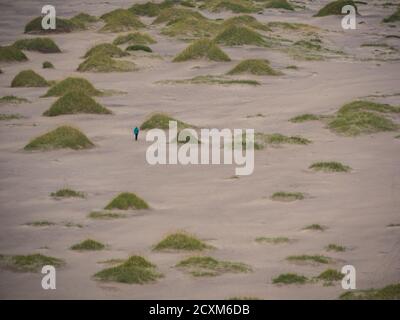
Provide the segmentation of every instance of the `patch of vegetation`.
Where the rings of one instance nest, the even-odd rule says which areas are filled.
[[[98,21],[99,20],[97,17],[90,15],[86,13],[79,13],[70,19],[71,22],[75,24],[75,26],[76,26],[81,29],[87,29],[89,25]]]
[[[173,62],[180,62],[190,60],[203,58],[214,61],[230,61],[229,56],[219,48],[219,47],[215,42],[208,39],[201,39],[196,41],[191,44],[179,54],[174,58]]]
[[[156,128],[158,129],[167,130],[169,127],[169,121],[175,121],[177,122],[177,126],[179,131],[184,129],[187,128],[193,128],[193,126],[184,122],[181,121],[173,118],[166,114],[160,113],[156,113],[151,115],[148,119],[143,122],[140,127],[141,130],[147,130]]]
[[[345,300],[400,300],[400,284],[393,284],[387,286],[380,289],[373,289],[353,291],[349,291],[342,294],[339,298]]]
[[[201,19],[191,16],[189,17],[183,17],[179,19],[173,21],[169,23],[162,29],[161,33],[168,36],[174,37],[178,36],[186,40],[196,38],[206,38],[213,37],[217,33],[221,26],[217,22],[207,19],[203,18]]]
[[[325,231],[327,228],[326,226],[322,226],[319,224],[313,224],[309,225],[303,228],[305,230],[321,231]]]
[[[128,10],[122,9],[116,9],[112,11],[105,14],[100,17],[100,19],[104,20],[106,24],[104,26],[100,31],[103,32],[121,32],[146,27],[135,14]]]
[[[400,223],[390,223],[392,224],[388,224],[387,227],[400,227]]]
[[[83,72],[91,71],[92,72],[127,72],[136,70],[136,66],[133,62],[129,61],[121,60],[117,60],[113,59],[107,55],[102,53],[94,54],[90,56],[83,62],[79,66],[77,70]]]
[[[118,36],[118,37],[114,39],[113,44],[115,45],[119,45],[127,43],[135,45],[142,44],[140,45],[153,44],[157,42],[149,35],[145,33],[133,32],[135,33],[131,33],[124,35]]]
[[[151,53],[152,51],[153,50],[149,47],[144,45],[131,45],[126,48],[127,51],[143,51]]]
[[[312,25],[301,23],[295,23],[280,21],[272,21],[267,23],[267,27],[275,29],[275,28],[293,31],[299,30],[311,32],[313,31],[317,31],[319,28]]]
[[[70,91],[80,91],[90,96],[98,96],[102,94],[102,92],[98,90],[87,80],[83,78],[75,77],[69,77],[57,83],[48,90],[44,97],[56,96],[62,96]]]
[[[231,11],[235,13],[251,13],[259,11],[260,7],[256,5],[251,1],[247,0],[205,0],[203,5],[199,7],[202,9],[206,9],[211,12],[219,12],[227,10]]]
[[[287,136],[277,133],[273,133],[275,134],[264,134],[265,141],[269,144],[295,144],[306,145],[311,143],[311,141],[305,138],[298,136]]]
[[[250,272],[251,268],[247,265],[243,263],[234,262],[226,261],[222,261],[215,259],[211,257],[203,256],[194,256],[181,261],[175,266],[188,272],[192,275],[196,277],[209,276],[216,276],[220,275],[224,273],[243,273]]]
[[[11,120],[22,119],[23,117],[22,115],[18,114],[0,114],[0,121],[7,121]]]
[[[222,25],[223,27],[227,27],[233,25],[240,26],[244,26],[249,28],[256,29],[264,31],[271,31],[271,30],[267,25],[260,22],[254,17],[249,15],[239,15],[241,16],[237,16],[229,18],[224,21]]]
[[[17,40],[13,45],[14,46],[21,50],[36,51],[43,53],[60,53],[61,51],[59,47],[56,44],[51,38],[39,37],[38,38],[26,39]]]
[[[182,8],[167,8],[162,10],[158,16],[153,22],[153,24],[157,24],[164,23],[170,24],[176,21],[183,19],[189,18],[193,18],[202,20],[206,20],[206,18],[200,13],[196,11],[190,9]]]
[[[12,95],[7,95],[9,96],[4,96],[0,98],[0,104],[18,104],[22,103],[29,102],[29,100]]]
[[[245,74],[262,75],[270,75],[274,76],[278,75],[282,75],[282,72],[275,70],[269,65],[269,61],[268,60],[260,59],[248,59],[242,61],[231,70],[227,73],[230,75],[239,74],[247,73]]]
[[[42,65],[42,68],[45,69],[54,69],[54,65],[50,62],[48,61],[44,61]]]
[[[202,241],[198,239],[194,236],[183,232],[176,232],[178,233],[171,234],[167,236],[156,245],[154,246],[154,250],[160,251],[161,250],[181,250],[192,251],[203,250],[211,247]]]
[[[179,80],[169,80],[163,81],[160,83],[164,83],[185,84],[198,84],[221,85],[250,85],[254,86],[261,85],[261,83],[255,80],[235,79],[231,79],[220,76],[205,75],[203,76],[197,76],[193,78],[189,79]]]
[[[310,262],[314,263],[327,264],[331,262],[332,260],[331,258],[321,255],[294,255],[286,258],[288,261],[293,262]]]
[[[94,211],[90,213],[89,213],[88,217],[92,219],[107,220],[123,218],[126,218],[126,215],[121,213],[112,212],[100,211]]]
[[[286,0],[268,0],[265,4],[265,8],[269,9],[273,8],[274,9],[282,9],[294,11],[294,7]]]
[[[74,21],[67,19],[56,17],[56,29],[43,29],[42,26],[42,21],[43,17],[40,16],[35,18],[26,24],[24,32],[30,34],[39,34],[62,33],[69,33],[78,30],[82,29],[81,25],[80,24],[76,24]]]
[[[26,225],[31,226],[38,227],[42,227],[51,226],[55,225],[55,223],[50,221],[44,220],[38,220],[40,221],[35,221],[26,223]]]
[[[285,237],[257,237],[255,240],[256,242],[261,243],[278,244],[289,243],[291,240],[289,238]]]
[[[108,268],[103,270],[99,272],[94,275],[95,278],[104,281],[111,281],[123,283],[134,284],[143,284],[156,281],[159,278],[163,276],[155,270],[155,266],[144,258],[139,256],[131,256],[126,261],[121,264],[114,267]]]
[[[215,41],[220,44],[228,46],[232,46],[251,45],[260,46],[264,47],[269,45],[268,44],[263,37],[263,36],[256,31],[249,28],[245,26],[231,25],[224,29],[216,36]]]
[[[344,246],[339,245],[335,244],[329,244],[326,246],[326,250],[329,251],[342,252],[346,251],[346,247]]]
[[[73,227],[82,228],[85,227],[81,224],[79,224],[71,222],[65,222],[64,225],[66,227]]]
[[[133,6],[129,8],[130,9],[128,10],[137,15],[142,16],[154,17],[158,16],[163,8],[169,7],[173,4],[165,1],[161,3],[158,3],[150,2],[134,4]]]
[[[298,70],[299,68],[295,65],[290,65],[285,68],[287,69]]]
[[[55,267],[59,267],[64,265],[64,261],[60,259],[40,254],[20,255],[4,255],[0,254],[0,267],[12,270],[12,271],[27,272],[39,272],[44,265],[51,265]]]
[[[315,171],[332,172],[348,172],[352,169],[350,167],[339,162],[332,161],[330,162],[317,162],[311,165],[309,168],[315,170]]]
[[[82,113],[91,114],[111,114],[112,112],[97,102],[92,98],[85,93],[81,91],[69,91],[52,104],[50,108],[43,113],[44,116],[55,116],[69,114],[78,114]]]
[[[398,8],[393,14],[388,17],[383,19],[384,24],[385,23],[388,23],[400,21],[400,7],[398,7]]]
[[[273,279],[273,283],[276,284],[304,284],[308,281],[307,277],[293,273],[284,273],[286,274],[281,274],[277,277]]]
[[[94,46],[90,49],[88,50],[84,56],[84,58],[88,58],[97,54],[104,55],[111,57],[122,57],[127,55],[128,54],[115,45],[110,43],[103,43]]]
[[[84,251],[96,251],[101,250],[105,248],[105,245],[97,241],[91,239],[87,239],[70,247],[71,250]]]
[[[271,199],[278,201],[291,202],[289,201],[303,200],[304,198],[304,194],[299,192],[285,192],[281,191],[279,192],[275,192],[271,197]]]
[[[55,198],[85,198],[85,194],[83,192],[77,191],[68,188],[64,188],[52,193],[49,195]]]
[[[135,209],[149,209],[149,206],[144,200],[133,193],[123,192],[125,193],[121,193],[110,202],[105,208],[107,210],[118,209],[122,210]]]
[[[23,150],[48,150],[65,148],[69,148],[75,150],[91,148],[95,145],[79,130],[69,126],[61,126],[51,131],[34,139],[25,146]]]
[[[309,121],[313,121],[320,120],[320,116],[312,114],[304,114],[300,115],[290,119],[289,121],[293,122],[294,123],[299,123]]]
[[[317,14],[314,15],[314,17],[321,17],[331,15],[342,15],[342,9],[345,5],[349,5],[353,6],[356,10],[357,14],[358,13],[358,9],[354,1],[350,0],[338,0],[329,3],[319,10]]]
[[[331,284],[331,282],[338,281],[343,280],[341,279],[345,276],[342,273],[336,270],[332,269],[328,269],[324,271],[317,276],[317,279],[320,280],[324,281],[326,285]]]
[[[20,72],[16,75],[12,81],[11,86],[12,87],[45,87],[49,86],[49,84],[43,77],[36,73],[32,70],[25,70]]]

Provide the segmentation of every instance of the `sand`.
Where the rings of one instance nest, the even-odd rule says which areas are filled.
[[[375,1],[363,7],[357,30],[342,31],[339,17],[310,18],[326,1],[312,2],[305,11],[291,12],[268,10],[255,15],[261,22],[282,21],[311,23],[324,29],[323,37],[348,55],[325,61],[298,61],[279,51],[252,47],[223,48],[233,60],[227,63],[199,61],[172,64],[171,59],[188,43],[160,35],[158,27],[147,30],[158,42],[151,47],[158,56],[139,55],[131,59],[140,67],[140,71],[123,73],[80,73],[75,71],[87,49],[97,43],[113,41],[117,34],[101,34],[93,30],[51,36],[63,51],[59,54],[26,53],[30,61],[19,63],[1,63],[0,96],[12,94],[29,99],[31,103],[0,106],[1,113],[19,113],[27,118],[0,122],[0,254],[40,253],[64,259],[67,265],[57,270],[57,290],[41,289],[41,274],[0,271],[0,299],[225,299],[232,296],[253,296],[262,299],[336,299],[344,291],[338,282],[329,287],[320,283],[280,286],[272,284],[272,279],[282,273],[293,271],[311,278],[329,267],[339,270],[346,264],[354,265],[357,271],[357,289],[380,287],[400,281],[400,228],[387,228],[389,223],[400,223],[400,140],[394,138],[399,132],[383,133],[343,138],[328,130],[322,122],[291,123],[287,120],[302,113],[331,114],[345,103],[371,95],[392,95],[375,98],[375,101],[400,105],[399,89],[400,79],[399,52],[390,55],[392,62],[379,58],[372,48],[360,48],[361,43],[385,41],[400,50],[398,39],[383,39],[386,34],[398,34],[399,25],[393,29],[379,22],[394,9],[374,5]],[[132,139],[131,128],[141,124],[151,112],[165,112],[183,121],[202,127],[231,128],[252,128],[261,132],[300,135],[313,141],[309,146],[286,145],[256,152],[254,174],[233,179],[234,165],[194,166],[149,166],[144,156],[148,145],[142,131],[137,142]],[[96,99],[112,111],[115,115],[71,115],[49,118],[41,115],[56,98],[40,98],[47,88],[10,88],[11,81],[18,71],[33,69],[49,80],[59,80],[69,76],[83,76],[99,88],[126,92]],[[216,277],[193,278],[172,266],[191,253],[151,251],[152,246],[169,233],[178,230],[191,232],[216,248],[205,253],[220,259],[246,263],[253,268],[253,273],[227,274]],[[262,86],[236,86],[160,84],[156,81],[191,78],[198,75],[225,73],[244,58],[266,58],[286,75],[277,77],[251,77],[262,82]],[[133,254],[142,254],[156,265],[165,277],[152,284],[136,285],[97,282],[91,276],[106,266],[98,262],[113,258],[125,258]],[[63,150],[46,152],[23,152],[23,148],[32,138],[62,124],[71,124],[81,129],[96,145],[94,149],[82,151]],[[24,24],[39,14],[43,1],[19,1],[0,4],[1,27],[0,44],[5,45],[23,37]],[[132,211],[130,218],[105,221],[87,219],[87,213],[104,207],[117,193],[134,191],[151,205],[150,211]],[[59,16],[69,17],[81,11],[98,15],[118,7],[129,7],[133,1],[71,1],[54,1]],[[286,256],[299,254],[324,254],[336,259],[332,265],[296,265],[285,260]],[[354,168],[350,173],[315,173],[307,168],[315,161],[339,161]],[[96,252],[77,252],[69,250],[70,246],[87,238],[93,238],[108,245],[107,250]],[[64,187],[69,187],[87,193],[86,199],[53,200],[48,194]],[[270,195],[281,190],[307,193],[306,199],[287,203],[269,200]],[[295,239],[294,243],[275,245],[255,243],[257,236],[285,236]],[[330,243],[345,245],[349,250],[340,253],[326,252],[324,247]],[[23,224],[37,220],[49,220],[58,224],[50,227],[32,227]],[[303,231],[302,227],[316,222],[329,228],[324,232]],[[55,69],[41,69],[42,62],[48,60],[55,64]],[[64,227],[64,222],[82,224],[84,228]],[[230,13],[208,14],[212,17],[230,17]],[[292,63],[299,67],[299,71],[283,69]],[[265,117],[247,118],[261,112]]]

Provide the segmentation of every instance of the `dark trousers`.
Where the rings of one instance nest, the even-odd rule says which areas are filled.
[[[135,140],[136,142],[138,138],[138,134],[135,134]]]

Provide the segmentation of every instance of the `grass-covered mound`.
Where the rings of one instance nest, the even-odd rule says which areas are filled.
[[[268,145],[274,146],[278,146],[284,144],[306,145],[311,143],[311,141],[307,139],[300,136],[286,136],[278,133],[268,134],[256,132],[254,136],[254,150],[262,150]],[[244,135],[242,138],[242,147],[245,148],[246,146],[246,139]]]
[[[61,52],[60,48],[57,45],[51,38],[41,37],[37,37],[39,38],[25,39],[18,40],[12,45],[22,50],[35,51],[37,51],[43,53],[57,53]]]
[[[71,21],[70,20],[56,17],[56,29],[48,29],[46,30],[42,28],[42,19],[44,19],[40,16],[35,18],[26,24],[24,32],[30,34],[39,34],[62,33],[67,33],[75,31],[81,29],[78,25]]]
[[[71,247],[70,249],[72,250],[83,251],[96,251],[101,250],[105,248],[105,245],[97,241],[91,239],[87,239],[83,241],[72,246]]]
[[[325,226],[323,226],[319,224],[310,224],[312,225],[308,225],[303,228],[303,230],[322,231],[324,231],[328,228]]]
[[[94,46],[87,51],[84,56],[84,58],[87,58],[94,55],[99,54],[105,55],[111,57],[122,57],[127,55],[128,54],[115,45],[110,43],[103,43]]]
[[[81,113],[92,114],[111,114],[112,112],[97,102],[92,98],[81,91],[69,91],[52,104],[50,108],[43,113],[44,116],[55,116],[69,114],[77,114]]]
[[[135,14],[128,10],[122,9],[116,9],[101,16],[100,18],[106,23],[100,31],[103,32],[121,32],[146,27]]]
[[[317,280],[321,280],[325,282],[325,286],[326,285],[330,284],[335,281],[339,281],[343,279],[344,276],[345,275],[340,272],[334,269],[327,269],[319,274],[316,278]]]
[[[117,209],[121,210],[136,209],[149,209],[149,206],[146,201],[136,195],[137,194],[125,192],[121,193],[110,202],[104,209],[108,210]]]
[[[50,194],[51,197],[58,198],[84,198],[85,196],[83,192],[77,191],[68,188],[64,188]]]
[[[154,250],[160,251],[161,250],[179,250],[192,251],[203,250],[211,247],[194,236],[186,233],[180,232],[176,232],[178,233],[171,234],[167,236],[156,245],[154,246]]]
[[[196,41],[191,44],[179,54],[174,58],[173,62],[179,62],[196,59],[206,59],[214,61],[231,61],[228,55],[220,49],[218,45],[214,41],[207,39],[201,39]]]
[[[124,218],[128,217],[124,214],[115,212],[101,211],[93,211],[88,214],[88,218],[102,220],[109,220],[114,219]]]
[[[153,24],[158,24],[165,23],[170,24],[178,20],[184,19],[187,18],[193,18],[202,20],[206,20],[208,18],[206,18],[200,13],[196,11],[184,8],[167,8],[163,10],[162,10],[158,16],[153,22]]]
[[[286,0],[267,0],[264,6],[265,8],[270,9],[282,9],[294,11],[294,7]]]
[[[181,269],[187,272],[196,277],[209,276],[217,276],[226,273],[246,273],[251,271],[251,268],[247,265],[243,263],[218,260],[214,258],[206,256],[194,256],[183,260],[178,263],[176,267]]]
[[[303,284],[307,283],[308,280],[307,277],[293,273],[284,273],[286,274],[281,274],[272,280],[274,284],[286,284],[284,285],[291,284]]]
[[[285,192],[281,191],[279,192],[275,192],[271,197],[272,200],[287,202],[298,200],[303,200],[304,198],[304,194],[300,192]]]
[[[16,62],[27,61],[28,59],[24,53],[19,49],[14,46],[0,46],[0,62]]]
[[[387,118],[384,114],[396,113],[400,113],[400,107],[390,106],[392,105],[378,103],[367,101],[354,101],[347,104],[340,108],[333,118],[333,119],[329,121],[328,126],[330,129],[338,133],[346,135],[354,135],[375,133],[385,131],[392,131],[398,129],[398,126],[392,120]]]
[[[55,223],[50,221],[44,220],[37,220],[39,221],[34,221],[26,223],[25,225],[29,226],[38,227],[44,227],[57,225]]]
[[[205,75],[201,75],[193,78],[188,79],[176,80],[167,80],[161,81],[158,83],[175,84],[195,84],[218,85],[248,85],[255,86],[260,85],[260,82],[254,80],[242,79],[232,79],[225,77],[221,76]]]
[[[48,61],[44,61],[42,64],[42,68],[45,69],[54,69],[54,65],[50,62]]]
[[[346,251],[346,247],[345,247],[341,245],[333,244],[332,243],[328,245],[324,248],[328,251],[342,252]]]
[[[126,51],[143,51],[151,53],[152,51],[153,50],[149,47],[145,45],[131,45],[126,48]]]
[[[319,10],[317,14],[313,15],[316,17],[321,17],[331,15],[342,15],[342,8],[346,5],[350,5],[352,6],[356,9],[356,13],[358,9],[354,1],[350,0],[338,0],[330,3],[329,3]]]
[[[384,19],[383,18],[383,22],[388,23],[400,21],[400,5],[397,10],[390,16]]]
[[[79,65],[77,70],[83,72],[127,72],[137,70],[136,66],[133,62],[124,60],[116,60],[112,58],[106,54],[102,53],[97,53],[99,54],[94,54],[90,56],[84,61]]]
[[[34,139],[25,146],[24,149],[29,151],[32,150],[41,150],[45,151],[47,150],[68,148],[71,149],[76,150],[92,148],[95,145],[79,130],[69,126],[61,126],[51,131]]]
[[[4,255],[0,254],[0,267],[14,271],[23,272],[40,272],[43,266],[47,265],[51,265],[55,267],[59,267],[64,265],[64,261],[60,259],[40,254],[20,255]]]
[[[24,70],[17,74],[12,81],[11,86],[12,87],[45,87],[49,86],[49,84],[43,77],[36,73],[32,70]]]
[[[151,36],[146,33],[134,32],[135,33],[131,33],[124,35],[118,36],[113,42],[114,45],[119,45],[127,43],[130,44],[140,44],[144,45],[149,44],[153,44],[157,42],[151,37]]]
[[[18,97],[13,95],[7,95],[9,96],[4,96],[0,98],[0,104],[18,104],[22,103],[29,102],[27,99]]]
[[[70,91],[81,91],[90,96],[98,96],[102,94],[102,92],[98,90],[87,80],[83,78],[75,77],[69,77],[53,85],[45,95],[45,97],[56,96],[61,96]]]
[[[348,172],[352,169],[350,167],[339,162],[332,161],[330,162],[317,162],[312,164],[309,168],[315,170],[313,171],[333,172]]]
[[[135,4],[131,7],[128,10],[137,15],[140,16],[155,17],[159,15],[163,8],[164,9],[172,6],[172,2],[170,1],[163,1],[165,2],[157,3],[153,2],[139,3]]]
[[[87,29],[89,25],[94,23],[98,21],[99,20],[97,17],[90,15],[86,13],[79,13],[70,19],[71,22],[74,23],[77,28],[83,29]]]
[[[308,262],[322,264],[328,264],[332,262],[332,259],[328,257],[321,255],[294,255],[286,258],[288,261],[293,262],[303,262],[307,263]]]
[[[238,16],[232,17],[224,21],[222,25],[225,27],[233,25],[240,26],[245,26],[250,28],[257,29],[265,31],[269,31],[271,30],[267,25],[260,22],[254,17],[253,17],[249,15],[242,15]]]
[[[165,130],[169,129],[169,121],[176,121],[177,123],[178,130],[181,130],[187,128],[193,128],[193,126],[184,122],[181,121],[173,118],[166,114],[160,113],[154,113],[147,119],[141,124],[140,129],[143,130],[156,129],[154,128]]]
[[[271,75],[273,76],[282,75],[282,72],[275,70],[269,65],[269,61],[268,60],[260,59],[247,59],[249,60],[244,60],[237,65],[231,70],[227,73],[230,75],[239,74],[247,73],[245,74],[262,75]]]
[[[183,17],[175,20],[169,23],[162,29],[161,33],[168,36],[175,37],[179,36],[181,38],[186,39],[184,40],[195,38],[204,38],[211,37],[215,36],[220,28],[220,24],[214,21],[207,19],[202,18],[202,19],[190,16],[191,17]]]
[[[312,114],[304,114],[297,116],[290,119],[289,121],[295,123],[300,123],[308,121],[313,121],[320,120],[320,116],[319,116]]]
[[[0,113],[0,121],[5,121],[21,119],[23,118],[23,116],[19,114],[4,114]]]
[[[245,26],[235,25],[230,25],[223,30],[216,36],[215,41],[220,44],[228,46],[252,45],[259,46],[266,46],[268,45],[262,35],[255,31]]]
[[[164,276],[155,270],[156,266],[144,258],[140,256],[131,256],[123,263],[113,267],[105,269],[95,274],[94,278],[104,281],[110,281],[131,284],[143,284],[156,281],[159,278]]]
[[[260,7],[256,5],[250,0],[205,0],[203,5],[199,8],[206,9],[212,12],[231,11],[235,13],[251,13],[259,11]]]
[[[342,294],[339,298],[345,300],[400,300],[400,283],[394,284],[378,289],[369,289],[365,290],[349,291]]]

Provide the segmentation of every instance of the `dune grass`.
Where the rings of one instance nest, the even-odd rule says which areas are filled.
[[[323,226],[319,224],[310,224],[312,225],[308,225],[303,228],[303,230],[322,231],[324,231],[328,228],[325,226]]]
[[[49,86],[49,83],[41,76],[32,70],[25,70],[20,72],[16,75],[12,81],[11,86],[12,87],[45,87]]]
[[[30,101],[24,98],[19,97],[12,95],[8,95],[0,98],[0,104],[17,104],[29,102]]]
[[[123,210],[134,209],[149,209],[149,206],[146,201],[139,197],[135,194],[134,193],[124,192],[125,193],[121,193],[112,200],[104,209],[108,210],[117,209]]]
[[[63,33],[68,33],[81,29],[81,27],[77,24],[68,19],[67,19],[56,17],[56,29],[48,29],[46,30],[42,28],[42,17],[40,16],[33,19],[25,25],[24,33],[31,34],[40,34]]]
[[[259,11],[261,8],[249,0],[205,0],[203,5],[199,8],[205,9],[211,12],[231,11],[234,13],[251,13]]]
[[[159,251],[166,250],[175,250],[194,251],[198,251],[206,249],[211,248],[211,247],[195,237],[195,236],[188,234],[184,232],[176,232],[178,233],[171,234],[167,236],[153,247],[153,250]]]
[[[135,14],[128,10],[124,9],[116,9],[103,15],[99,18],[106,22],[105,23],[100,32],[119,32],[128,31],[136,29],[146,27]]]
[[[119,45],[127,43],[129,44],[136,45],[142,45],[153,44],[157,42],[151,37],[151,36],[146,33],[134,32],[135,33],[131,33],[124,35],[119,36],[113,40],[113,44],[115,45]]]
[[[365,290],[349,291],[342,294],[339,298],[343,300],[400,300],[400,283],[392,284],[379,289],[369,289]]]
[[[354,1],[350,0],[338,0],[329,3],[319,10],[314,16],[315,17],[321,17],[331,15],[342,15],[342,9],[345,5],[349,5],[353,6],[356,10],[356,13],[358,9]]]
[[[227,27],[233,25],[240,26],[244,26],[249,28],[256,29],[264,31],[271,31],[271,30],[267,25],[260,22],[254,17],[249,15],[242,15],[238,16],[235,16],[227,19],[222,23],[222,27]]]
[[[386,226],[388,227],[400,227],[400,223],[391,223]]]
[[[304,194],[300,192],[285,192],[281,191],[279,192],[275,192],[271,197],[272,200],[287,202],[289,202],[299,200],[303,200],[304,198]]]
[[[152,24],[157,24],[166,23],[167,25],[183,19],[190,18],[192,18],[201,20],[205,20],[208,18],[206,18],[200,13],[196,11],[190,9],[184,8],[164,8],[153,22]]]
[[[139,3],[135,4],[128,9],[130,11],[136,15],[140,16],[155,17],[159,15],[162,9],[172,6],[172,3],[170,3],[166,1],[159,3],[149,2],[143,3]]]
[[[21,119],[23,118],[23,116],[19,114],[15,114],[15,113],[13,114],[0,114],[0,121],[5,121]]]
[[[94,23],[98,21],[99,20],[97,17],[90,15],[86,13],[81,12],[70,19],[70,22],[74,23],[77,29],[78,28],[83,30],[88,28],[89,25]]]
[[[317,162],[310,165],[309,169],[313,169],[314,171],[331,172],[347,172],[351,171],[351,167],[350,167],[339,162],[332,161],[328,162]]]
[[[37,51],[41,53],[60,53],[61,51],[59,47],[57,45],[51,38],[43,37],[37,37],[39,38],[24,39],[18,40],[12,45],[18,48],[18,49],[32,51]]]
[[[391,15],[390,16],[383,19],[383,22],[386,23],[391,23],[395,22],[400,21],[400,5],[395,12]]]
[[[193,126],[189,124],[173,118],[166,114],[160,113],[154,113],[147,119],[141,124],[140,129],[143,130],[147,130],[156,128],[159,129],[165,130],[169,129],[169,121],[176,121],[177,123],[178,130],[181,130],[187,128],[193,128]]]
[[[92,98],[85,93],[81,91],[69,91],[52,104],[50,108],[43,113],[44,116],[49,116],[49,117],[62,115],[69,114],[82,114],[80,113],[89,114],[112,114],[112,112],[97,102]]]
[[[137,69],[135,64],[130,61],[120,60],[116,60],[104,53],[94,54],[89,56],[86,60],[79,65],[77,71],[86,72],[90,71],[93,72],[126,72],[133,71]]]
[[[44,61],[42,64],[42,68],[45,69],[54,69],[54,65],[50,62],[48,61]]]
[[[181,269],[187,272],[196,277],[209,276],[217,276],[226,273],[246,273],[252,271],[250,267],[244,263],[225,261],[218,260],[214,258],[207,256],[194,256],[183,260],[176,264],[176,267]]]
[[[273,133],[275,134],[266,134],[265,137],[267,143],[270,144],[293,144],[306,145],[311,143],[311,141],[305,138],[298,136],[287,136],[277,133]]]
[[[319,280],[322,280],[329,283],[334,281],[338,281],[343,279],[342,278],[344,277],[344,274],[336,270],[332,269],[327,269],[319,274],[316,278]]]
[[[242,61],[227,73],[227,74],[231,75],[240,74],[249,74],[262,76],[263,75],[271,75],[273,76],[282,75],[283,73],[279,71],[275,70],[269,65],[269,61],[264,59],[248,59]]]
[[[115,45],[110,43],[102,43],[97,45],[96,45],[91,48],[85,53],[84,58],[88,58],[97,54],[105,55],[111,57],[122,57],[127,55],[128,54]]]
[[[286,0],[267,0],[264,6],[264,8],[271,9],[283,9],[287,10],[294,11],[294,7]]]
[[[230,25],[224,29],[215,37],[215,41],[219,44],[230,46],[253,45],[263,47],[268,46],[268,44],[262,35],[256,31],[245,26],[235,25]]]
[[[256,86],[261,85],[261,83],[255,80],[237,79],[232,79],[221,76],[203,75],[201,76],[197,76],[193,78],[189,79],[177,80],[168,80],[162,81],[159,83],[174,84],[198,84],[219,85],[247,85]]]
[[[91,148],[95,145],[79,130],[69,126],[61,126],[45,134],[35,138],[24,147],[24,150],[42,150],[42,151],[67,148],[75,150],[86,149]]]
[[[342,252],[346,251],[346,247],[344,246],[339,245],[335,244],[331,244],[333,243],[329,244],[324,248],[328,251]]]
[[[105,247],[105,245],[97,241],[91,239],[87,239],[70,247],[71,250],[82,251],[96,251],[103,250]]]
[[[142,51],[151,53],[152,51],[153,50],[149,47],[145,45],[142,45],[138,44],[136,45],[131,45],[126,48],[126,51]]]
[[[51,193],[50,196],[56,198],[85,198],[85,194],[82,192],[73,190],[69,188],[65,188],[61,189]]]
[[[257,237],[255,240],[256,242],[261,243],[267,243],[277,245],[275,244],[280,244],[289,243],[291,240],[289,238],[285,237]]]
[[[332,262],[332,259],[328,257],[321,255],[294,255],[286,258],[286,260],[290,261],[291,262],[308,262],[322,264],[327,264]]]
[[[300,115],[292,118],[288,121],[295,123],[300,123],[308,121],[313,121],[320,120],[320,117],[318,115],[310,114],[302,114]]]
[[[272,279],[273,284],[286,284],[284,285],[293,284],[304,284],[308,282],[308,281],[307,277],[293,273],[283,273],[285,274],[280,274],[280,275]]]
[[[218,45],[214,41],[207,39],[201,39],[196,41],[191,44],[173,59],[173,62],[179,62],[196,59],[206,59],[214,61],[231,61],[228,55],[220,49]]]
[[[37,220],[39,221],[34,221],[26,223],[25,225],[29,226],[38,227],[43,227],[56,225],[55,223],[50,221],[44,220]]]
[[[19,49],[14,46],[0,46],[0,62],[16,62],[27,61],[28,59],[24,53]]]
[[[185,40],[197,38],[209,38],[215,36],[220,28],[220,24],[212,20],[206,19],[201,19],[193,17],[183,17],[181,18],[169,23],[162,29],[161,34],[173,37],[178,37]]]
[[[156,266],[144,258],[140,256],[130,256],[127,260],[120,264],[116,266],[104,269],[94,275],[94,278],[103,281],[107,281],[124,283],[131,284],[143,284],[155,281],[163,276],[163,275],[155,270]]]
[[[40,272],[43,266],[47,265],[51,265],[55,267],[59,267],[65,264],[63,260],[53,257],[47,256],[40,254],[18,255],[6,255],[0,254],[0,267],[14,271],[21,272]]]
[[[77,77],[69,77],[52,86],[44,96],[45,97],[58,96],[62,96],[70,91],[80,91],[90,96],[98,96],[102,95],[102,92],[98,90],[87,80],[83,78]]]
[[[113,219],[126,218],[126,215],[121,213],[112,212],[102,211],[93,211],[88,214],[88,218],[94,219],[97,220],[109,220]]]

